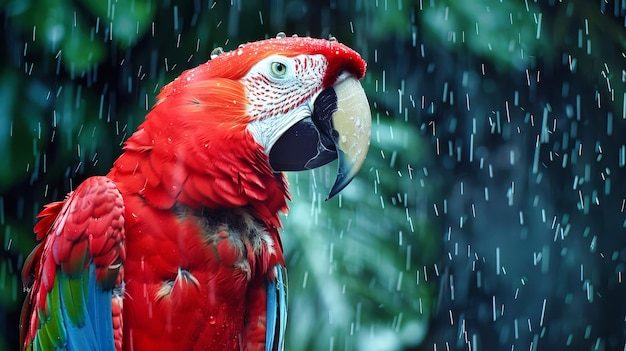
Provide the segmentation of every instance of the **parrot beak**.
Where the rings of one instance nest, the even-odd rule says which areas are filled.
[[[313,104],[313,110],[312,115],[301,120],[286,131],[276,142],[269,153],[270,163],[273,169],[285,171],[315,169],[338,158],[338,171],[336,180],[328,196],[327,200],[342,190],[354,178],[364,161],[370,144],[371,124],[371,114],[368,101],[364,91],[358,79],[351,75],[340,76],[337,83],[320,92]]]

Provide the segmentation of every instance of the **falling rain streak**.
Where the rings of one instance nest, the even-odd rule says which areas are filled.
[[[106,174],[127,139],[155,102],[160,89],[183,71],[235,48],[242,42],[293,34],[335,38],[360,52],[369,65],[363,84],[373,111],[372,146],[360,174],[336,200],[323,201],[333,181],[335,165],[289,176],[292,199],[282,232],[290,283],[287,349],[318,350],[533,350],[577,348],[596,351],[626,349],[621,297],[626,296],[623,274],[625,265],[626,192],[620,184],[626,177],[626,76],[622,46],[626,23],[626,6],[623,1],[514,2],[431,0],[387,0],[320,3],[312,1],[245,2],[238,0],[159,4],[143,0],[130,2],[108,1],[99,8],[62,1],[64,10],[52,13],[41,1],[9,7],[4,15],[6,52],[2,60],[8,69],[0,72],[0,146],[5,163],[1,163],[0,226],[3,248],[0,264],[0,292],[5,298],[1,315],[8,328],[0,343],[17,350],[17,321],[23,297],[19,271],[35,242],[31,229],[44,203],[60,200],[89,175]]]

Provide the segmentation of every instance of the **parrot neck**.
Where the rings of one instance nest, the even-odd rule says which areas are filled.
[[[123,194],[128,195],[136,194],[144,198],[149,205],[163,209],[170,209],[177,205],[183,205],[193,208],[248,208],[251,214],[264,222],[270,228],[281,228],[278,212],[286,212],[288,208],[286,201],[289,197],[287,183],[283,174],[273,172],[263,151],[253,139],[245,137],[246,133],[236,133],[220,143],[213,138],[207,139],[200,143],[189,134],[178,131],[174,128],[165,129],[161,126],[158,132],[153,132],[149,118],[128,140],[124,148],[125,152],[117,159],[108,176],[115,181]],[[236,135],[245,136],[237,140]]]

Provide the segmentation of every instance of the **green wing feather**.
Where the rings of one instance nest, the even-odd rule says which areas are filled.
[[[124,212],[123,199],[115,184],[107,177],[90,177],[63,201],[50,204],[38,215],[42,218],[35,228],[38,239],[42,241],[26,260],[23,270],[23,281],[28,292],[22,312],[21,325],[22,350],[115,350],[112,316],[112,299],[117,297],[113,291],[119,291],[123,276],[122,266],[124,258]]]

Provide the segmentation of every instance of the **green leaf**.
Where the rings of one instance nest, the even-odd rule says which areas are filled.
[[[98,17],[104,26],[109,28],[112,31],[110,36],[117,45],[123,48],[130,47],[143,35],[150,26],[154,19],[157,5],[153,2],[148,0],[118,1],[99,1],[83,0],[82,3],[86,8],[90,9],[94,16]]]
[[[73,30],[65,36],[62,42],[62,46],[63,64],[73,72],[80,72],[97,66],[104,59],[106,52],[104,45],[102,42],[91,39],[84,30],[75,29]]]
[[[5,117],[0,119],[0,148],[5,162],[0,162],[0,191],[5,191],[27,175],[27,171],[40,166],[36,149],[41,142],[39,137],[47,127],[44,121],[43,110],[44,106],[41,101],[36,101],[29,96],[25,96],[25,90],[31,94],[42,92],[42,87],[36,79],[24,84],[15,70],[0,70],[0,115]]]
[[[441,0],[434,6],[425,7],[421,17],[430,34],[443,44],[457,48],[469,47],[472,52],[490,58],[495,61],[510,67],[527,67],[530,58],[540,53],[544,56],[550,56],[553,48],[550,44],[550,40],[543,40],[548,34],[544,27],[542,31],[542,15],[540,9],[528,2],[500,1],[483,0],[469,1]]]

